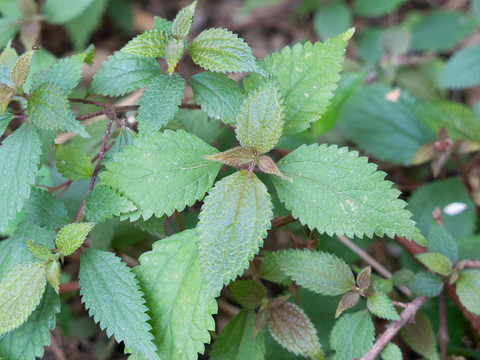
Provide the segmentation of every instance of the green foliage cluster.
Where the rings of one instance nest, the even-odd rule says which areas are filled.
[[[0,133],[10,130],[0,147],[0,231],[7,239],[0,241],[0,359],[33,359],[42,355],[50,340],[49,331],[66,316],[60,301],[65,277],[61,267],[79,251],[79,294],[87,312],[109,337],[114,336],[130,359],[194,359],[205,352],[215,329],[216,299],[227,284],[232,298],[241,308],[207,349],[211,359],[284,359],[294,356],[322,359],[375,358],[373,343],[385,337],[374,330],[377,319],[397,324],[404,342],[415,352],[431,360],[439,357],[429,312],[437,298],[445,308],[445,293],[454,296],[467,319],[480,315],[480,274],[476,212],[480,206],[480,186],[473,170],[480,147],[479,109],[449,100],[448,93],[480,84],[480,46],[466,47],[455,52],[443,65],[438,57],[410,66],[408,55],[451,50],[479,26],[480,2],[472,0],[472,16],[458,11],[433,11],[426,14],[410,14],[398,27],[386,29],[366,27],[353,37],[352,17],[378,17],[399,9],[406,1],[340,0],[316,7],[304,0],[296,13],[313,12],[313,29],[323,42],[296,43],[257,61],[245,40],[225,28],[205,29],[196,36],[191,35],[197,0],[179,11],[173,21],[156,18],[154,28],[134,37],[101,65],[82,99],[75,98],[83,64],[90,64],[95,51],[92,45],[82,51],[108,5],[106,0],[80,0],[65,8],[58,0],[46,0],[40,10],[33,0],[0,1],[0,33]],[[47,63],[41,50],[29,50],[19,56],[9,41],[18,33],[26,50],[34,46],[43,22],[65,25],[79,54]],[[375,163],[342,145],[330,144],[333,127],[374,159],[406,167],[419,166],[414,190],[407,201]],[[401,269],[391,274],[347,238],[365,247],[373,240],[388,245],[396,240],[414,256],[400,258]],[[260,252],[268,235],[296,219],[287,233],[294,238],[293,248]],[[143,88],[138,105],[119,106],[92,100],[96,96],[119,97]],[[402,359],[402,349],[388,338],[379,349],[382,360]],[[187,54],[202,71],[188,78],[177,72],[177,66]],[[339,241],[348,244],[372,266],[356,266],[357,259],[338,248]],[[75,116],[73,104],[98,105],[102,111]],[[354,40],[359,57],[344,64],[345,49]],[[58,131],[74,133],[71,142],[53,145]],[[127,111],[136,113],[136,126],[121,118]],[[86,126],[82,121],[100,114],[108,118]],[[454,342],[450,354],[472,354]],[[232,73],[246,73],[238,82],[228,75]],[[301,242],[294,236],[308,232],[308,240]],[[122,1],[112,1],[110,6],[122,8]],[[192,98],[185,97],[187,87],[192,89]],[[173,216],[179,229],[171,229]],[[275,358],[278,345],[285,349]],[[255,6],[246,1],[246,11]],[[134,259],[126,253],[133,248]]]

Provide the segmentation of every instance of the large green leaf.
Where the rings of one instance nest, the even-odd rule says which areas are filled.
[[[140,132],[149,132],[153,130],[158,130],[172,119],[178,110],[184,95],[185,85],[185,80],[179,74],[175,73],[171,75],[165,74],[159,75],[152,79],[149,85],[142,94],[139,103],[140,107],[138,111],[137,121],[140,123]]]
[[[273,253],[276,261],[284,272],[298,284],[310,290],[321,294],[334,296],[343,294],[351,290],[355,285],[355,280],[352,272],[349,267],[345,262],[334,255],[317,251],[304,250],[304,251],[292,249]]]
[[[442,85],[448,88],[461,89],[475,86],[480,83],[480,70],[477,65],[480,61],[480,45],[465,48],[460,50],[453,55],[446,64],[443,69],[441,80]]]
[[[229,79],[227,75],[205,71],[190,77],[189,81],[192,88],[195,99],[200,105],[203,111],[205,111],[210,117],[219,118],[226,124],[234,124],[236,116],[243,102],[244,96],[242,89],[236,83],[233,79]]]
[[[140,56],[148,58],[155,58],[163,56],[165,48],[169,40],[168,35],[164,31],[157,29],[151,29],[139,35],[133,39],[122,48],[121,52]]]
[[[81,149],[69,146],[56,145],[56,163],[58,171],[65,178],[73,180],[81,180],[90,178],[93,173],[93,166],[90,157]]]
[[[249,46],[244,41],[235,34],[225,29],[219,28],[214,28],[202,31],[190,44],[188,49],[193,61],[204,69],[216,72],[260,72],[262,71],[255,59]]]
[[[352,29],[334,38],[326,40],[323,44],[319,42],[313,44],[309,42],[302,44],[297,44],[292,47],[286,47],[280,52],[274,53],[263,60],[262,65],[266,72],[272,74],[279,82],[281,92],[284,98],[285,114],[284,136],[303,131],[308,128],[311,122],[319,120],[329,104],[340,78],[339,74],[342,69],[342,64],[344,56],[344,50],[348,41],[353,34]],[[261,80],[256,79],[257,86]]]
[[[44,346],[49,346],[51,338],[50,331],[54,329],[56,322],[56,313],[60,313],[60,303],[59,298],[51,286],[47,286],[42,298],[36,309],[32,313],[29,317],[26,322],[19,327],[0,338],[0,357],[7,359],[29,359],[42,358],[44,353]]]
[[[5,230],[9,220],[13,220],[17,212],[22,209],[25,201],[30,195],[30,185],[34,183],[38,164],[40,160],[41,150],[42,145],[36,128],[33,124],[25,123],[18,129],[5,139],[0,147],[0,182],[0,232]]]
[[[205,199],[199,217],[200,221],[198,225],[200,257],[205,280],[208,285],[211,294],[216,295],[221,290],[222,286],[243,272],[248,265],[248,261],[257,253],[270,226],[270,221],[273,217],[271,199],[264,184],[254,175],[242,170],[227,177],[218,182]]]
[[[256,150],[259,155],[270,151],[277,143],[282,133],[284,122],[284,116],[281,97],[278,88],[274,82],[267,82],[260,87],[250,92],[245,100],[237,117],[236,127],[235,131],[240,143],[243,147]]]
[[[114,335],[117,342],[123,341],[126,347],[133,349],[134,353],[139,353],[147,359],[159,359],[156,353],[157,348],[152,340],[151,327],[148,323],[149,318],[145,304],[145,300],[133,272],[117,257],[113,253],[92,249],[86,249],[81,256],[79,279],[80,292],[82,296],[82,301],[95,321],[100,323],[100,327],[106,330],[108,337]]]
[[[311,228],[316,228],[322,233],[362,237],[364,235],[371,237],[375,234],[379,236],[403,236],[423,244],[425,240],[410,218],[412,214],[404,209],[406,203],[398,198],[399,191],[392,188],[392,183],[384,180],[385,173],[377,171],[376,165],[368,162],[366,157],[358,157],[358,152],[349,152],[347,148],[314,144],[309,146],[301,146],[278,162],[279,170],[292,181],[275,176],[273,180],[280,199],[288,209],[292,211],[292,215]]]
[[[245,359],[254,360],[264,360],[265,347],[263,337],[263,332],[253,337],[256,315],[253,310],[244,309],[230,320],[215,341],[209,357],[213,360],[241,360]]]
[[[367,152],[382,160],[409,166],[415,154],[421,146],[436,138],[435,134],[421,121],[415,113],[408,99],[402,96],[395,102],[387,100],[385,96],[391,89],[381,84],[373,84],[360,87],[344,104],[339,121],[340,128],[351,141]]]
[[[30,218],[30,220],[42,227],[46,227],[53,230],[56,230],[63,226],[68,224],[70,220],[65,206],[62,201],[52,194],[38,188],[34,187],[31,191],[30,197],[25,206],[25,212]],[[35,238],[30,240],[35,241]]]
[[[94,187],[92,191],[86,196],[85,211],[85,217],[88,221],[101,222],[105,221],[106,218],[110,218],[114,216],[118,216],[123,213],[127,213],[137,209],[135,205],[125,197],[121,195],[115,190],[105,186],[98,185]]]
[[[117,189],[138,207],[135,219],[142,215],[145,221],[153,215],[160,217],[164,214],[171,215],[174,210],[183,210],[187,205],[191,206],[197,200],[201,199],[210,188],[222,164],[203,159],[202,156],[219,152],[198,138],[181,130],[176,132],[167,130],[163,133],[153,132],[149,133],[137,139],[132,146],[126,147],[123,153],[115,154],[115,161],[107,163],[107,171],[100,175],[104,183],[112,188]]]
[[[204,353],[204,344],[210,341],[209,331],[214,330],[215,324],[211,314],[216,313],[217,307],[215,300],[207,294],[207,286],[204,280],[196,245],[197,237],[195,230],[186,230],[154,244],[152,251],[144,253],[139,259],[141,265],[133,268],[145,295],[153,329],[154,341],[157,346],[159,356],[163,359],[175,360],[196,358],[198,353]]]
[[[477,315],[480,315],[480,304],[478,300],[480,297],[480,269],[469,269],[461,272],[458,280],[456,283],[456,288],[457,294],[462,304],[471,312]]]
[[[46,0],[42,7],[42,12],[46,17],[48,22],[55,24],[62,24],[68,21],[81,14],[94,0],[77,0],[71,3],[69,3],[67,7],[63,1],[64,0]]]
[[[361,16],[365,16],[374,17],[383,15],[388,13],[398,8],[402,4],[408,0],[390,0],[386,1],[368,0],[355,0],[354,5],[354,9],[355,13]]]
[[[98,94],[114,96],[120,96],[145,86],[156,76],[161,74],[161,68],[155,59],[151,58],[145,58],[137,55],[120,52],[116,52],[111,56],[102,64],[102,66],[97,72],[91,84],[90,91]]]

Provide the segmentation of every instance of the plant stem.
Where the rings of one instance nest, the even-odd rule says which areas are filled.
[[[180,214],[176,209],[174,212],[174,215],[180,232],[184,231],[185,228],[184,227],[183,221]]]
[[[439,309],[439,329],[438,336],[440,343],[440,345],[442,360],[445,360],[447,357],[447,346],[449,339],[447,328],[447,318],[446,314],[445,295],[443,292],[441,292],[438,299]]]
[[[78,291],[79,289],[79,280],[75,280],[68,283],[62,284],[59,287],[59,294],[63,294],[69,292]]]
[[[89,100],[76,98],[69,98],[68,100],[72,102],[80,103],[85,104],[95,105],[101,107],[105,108],[109,105],[103,104],[104,103]]]
[[[272,220],[271,223],[271,229],[281,227],[289,223],[296,221],[298,219],[295,219],[292,215],[288,215],[283,217],[278,217]]]

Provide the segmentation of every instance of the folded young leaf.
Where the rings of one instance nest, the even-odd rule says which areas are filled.
[[[214,180],[220,169],[221,164],[203,159],[202,156],[218,153],[218,151],[195,136],[182,130],[176,131],[167,130],[162,133],[154,132],[147,133],[136,140],[133,145],[125,148],[123,153],[115,154],[115,160],[107,164],[107,171],[100,174],[103,183],[117,190],[128,198],[139,209],[135,213],[135,221],[141,214],[146,221],[153,215],[160,217],[164,214],[170,215],[176,210],[181,211],[187,206],[193,205],[195,201],[201,199],[213,184]]]
[[[477,65],[480,61],[480,45],[465,48],[458,51],[451,57],[444,67],[441,77],[441,84],[447,88],[461,89],[475,86],[480,83],[480,70]]]
[[[117,342],[123,341],[126,347],[132,348],[135,354],[139,353],[147,359],[159,360],[151,331],[151,327],[148,323],[149,318],[145,304],[145,300],[132,270],[123,263],[120,258],[109,252],[92,249],[86,249],[81,256],[79,279],[80,292],[82,300],[95,322],[99,322],[102,330],[106,328],[106,332],[109,337],[114,335]]]
[[[277,164],[281,172],[293,181],[285,180],[279,177],[272,177],[280,199],[292,213],[292,215],[311,228],[315,228],[321,233],[363,237],[363,235],[371,237],[375,234],[379,236],[387,235],[392,238],[396,235],[403,236],[420,244],[425,244],[425,240],[411,219],[411,213],[404,209],[406,203],[398,198],[399,191],[391,187],[392,183],[384,180],[385,173],[376,171],[376,164],[368,163],[366,157],[358,157],[358,152],[348,152],[347,148],[315,144],[308,146],[303,145],[286,156]]]
[[[121,49],[121,53],[127,53],[136,55],[147,58],[157,58],[163,56],[165,48],[169,40],[168,35],[164,31],[157,29],[151,29],[141,34],[134,38]]]
[[[456,288],[457,294],[461,302],[467,309],[469,311],[477,315],[480,315],[480,305],[479,301],[480,297],[480,270],[476,269],[469,269],[461,272],[459,278],[456,283]]]
[[[139,259],[140,265],[133,268],[142,289],[144,291],[153,329],[154,341],[158,349],[157,353],[161,359],[167,359],[176,360],[197,358],[197,353],[204,353],[204,344],[210,341],[209,331],[216,329],[212,314],[217,312],[217,304],[213,297],[208,296],[207,285],[203,279],[203,275],[196,243],[197,239],[197,231],[192,229],[174,235],[154,243],[152,251],[144,253]]]
[[[387,295],[381,292],[374,291],[368,295],[367,300],[367,307],[371,313],[381,318],[389,320],[396,321],[400,320],[400,317],[396,311],[393,305],[391,300],[389,299]]]
[[[25,205],[25,213],[29,216],[30,220],[42,227],[46,227],[53,230],[57,230],[70,222],[69,216],[66,208],[63,202],[54,195],[46,191],[36,187],[32,187],[30,197]]]
[[[26,239],[28,248],[31,253],[36,259],[45,261],[53,258],[57,256],[52,253],[51,249],[42,244],[38,244],[33,242],[28,239]]]
[[[0,115],[4,114],[7,107],[15,95],[16,94],[16,90],[15,88],[11,86],[6,84],[0,83]]]
[[[127,213],[136,210],[137,208],[134,204],[125,197],[118,193],[117,191],[106,186],[96,185],[86,197],[85,210],[85,217],[88,221],[99,222],[103,222],[106,218],[110,218],[114,216],[118,216],[123,213]]]
[[[58,233],[55,241],[58,248],[61,252],[63,256],[67,256],[71,254],[80,247],[83,242],[88,234],[95,224],[91,222],[84,223],[72,223],[65,226],[60,229]]]
[[[10,77],[13,84],[17,87],[21,87],[25,81],[27,77],[29,71],[32,58],[34,54],[34,51],[28,51],[18,58],[11,71]]]
[[[258,251],[270,226],[270,221],[273,217],[271,199],[265,186],[255,175],[242,170],[231,175],[217,182],[204,201],[197,226],[199,233],[199,249],[204,278],[212,295],[217,296],[223,286],[243,272],[249,262]]]
[[[196,4],[197,6],[197,1],[195,1],[188,6],[181,9],[178,13],[173,21],[172,26],[172,32],[173,36],[177,39],[185,39],[190,32],[193,22],[194,15]]]

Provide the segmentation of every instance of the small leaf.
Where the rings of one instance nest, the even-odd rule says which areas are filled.
[[[478,300],[480,297],[480,270],[476,269],[469,269],[461,272],[459,278],[456,283],[456,288],[457,294],[462,304],[473,314],[480,315],[480,304]]]
[[[37,306],[41,299],[44,292],[46,283],[45,274],[46,265],[42,262],[25,262],[19,264],[10,270],[3,278],[0,284],[0,312],[2,316],[0,319],[0,336],[16,328],[24,323]]]
[[[242,280],[240,279],[230,283],[229,287],[236,302],[242,306],[242,307],[254,310],[261,305],[266,296],[267,291],[265,287],[262,283],[252,280]]]
[[[373,343],[375,334],[374,325],[368,312],[364,311],[360,311],[352,314],[346,314],[339,319],[335,324],[330,334],[330,345],[336,352],[334,358],[336,360],[351,360],[354,358],[360,358],[369,350]]]
[[[400,349],[396,344],[389,342],[382,351],[380,355],[382,360],[401,360],[403,359],[401,350]]]
[[[188,49],[194,63],[207,70],[218,72],[262,72],[254,57],[250,48],[244,41],[235,34],[225,29],[219,28],[213,28],[201,32],[191,43]]]
[[[279,251],[274,253],[276,258],[282,269],[285,273],[300,285],[310,290],[320,294],[333,296],[343,294],[350,291],[355,285],[354,277],[350,268],[345,262],[334,255],[317,251],[312,251],[306,250],[293,250]]]
[[[262,333],[254,337],[254,328],[257,316],[252,310],[244,309],[231,319],[214,342],[210,356],[210,360],[226,360],[237,359],[260,360],[264,360],[265,347]]]
[[[95,224],[96,223],[72,223],[65,226],[60,229],[58,233],[55,241],[58,248],[61,252],[63,256],[67,256],[71,254],[80,247],[83,242],[88,234]]]
[[[40,260],[44,260],[45,261],[50,259],[54,257],[54,255],[50,249],[44,245],[43,244],[39,244],[33,243],[29,240],[27,238],[27,244],[30,251],[32,255],[36,258]]]
[[[256,164],[259,170],[265,173],[279,176],[283,179],[290,180],[282,174],[275,163],[270,157],[263,155],[259,157],[258,156],[257,162]]]
[[[441,82],[444,87],[452,89],[462,89],[472,87],[478,85],[480,82],[480,71],[476,65],[480,62],[480,45],[464,48],[455,52],[453,56],[448,61],[443,68],[441,76]]]
[[[16,89],[6,84],[0,83],[0,115],[3,115],[5,112],[7,107],[16,93]]]
[[[435,338],[429,319],[421,312],[417,312],[415,316],[414,321],[406,323],[400,330],[400,334],[405,342],[416,352],[429,359],[435,360],[439,359],[435,345]]]
[[[172,39],[165,47],[165,58],[167,63],[169,76],[173,74],[176,68],[178,63],[182,57],[184,53],[185,49],[185,44],[183,40],[176,40]]]
[[[433,271],[439,274],[444,276],[448,276],[451,272],[452,268],[452,264],[449,258],[444,255],[437,253],[422,253],[414,256],[428,268]]]
[[[136,55],[143,57],[150,58],[155,58],[163,56],[165,48],[169,40],[168,35],[164,31],[157,29],[151,29],[137,36],[128,42],[121,50],[121,52]]]
[[[121,130],[112,147],[105,153],[102,161],[102,165],[106,164],[107,162],[111,161],[116,153],[123,153],[125,147],[133,144],[134,140],[138,137],[137,133],[127,127]]]
[[[142,133],[154,130],[159,130],[162,126],[167,124],[176,114],[184,96],[185,85],[185,81],[178,73],[172,75],[162,74],[152,79],[149,85],[145,90],[142,95],[139,102],[140,107],[138,111],[137,121],[140,123],[140,132]]]
[[[338,305],[335,315],[335,318],[337,318],[346,310],[355,306],[358,302],[360,298],[360,293],[357,291],[351,291],[345,294],[344,294]]]
[[[245,100],[237,117],[236,127],[235,131],[240,144],[244,147],[254,149],[261,155],[271,150],[276,144],[281,136],[284,122],[284,117],[281,97],[277,86],[272,82],[266,82],[263,86],[250,92]]]
[[[386,294],[390,293],[393,289],[392,279],[378,279],[378,278],[374,280],[373,279],[372,286],[373,291],[381,292],[385,294]]]
[[[202,109],[211,117],[218,119],[219,118],[226,124],[233,125],[244,99],[244,95],[242,90],[233,79],[229,79],[227,75],[207,71],[193,75],[188,79],[192,88],[195,99],[200,105]]]
[[[310,320],[303,310],[294,303],[286,302],[281,305],[270,309],[270,317],[268,323],[270,332],[273,338],[284,348],[297,355],[308,356],[315,353],[321,347],[314,327]]]
[[[80,149],[68,146],[56,145],[56,163],[58,171],[65,178],[73,180],[79,180],[88,179],[93,173],[93,167],[90,158],[85,152]]]
[[[354,5],[354,9],[355,13],[361,16],[375,17],[383,15],[393,11],[397,8],[403,3],[408,0],[391,0],[383,2],[379,2],[375,0],[355,0]]]
[[[379,317],[384,319],[396,321],[400,320],[400,317],[397,312],[396,312],[391,300],[388,297],[388,296],[381,292],[374,291],[368,295],[367,300],[367,307],[371,313]]]
[[[448,232],[445,228],[436,223],[432,223],[428,237],[427,248],[428,252],[434,252],[442,254],[449,258],[452,263],[456,262],[458,258],[458,247],[456,241]]]
[[[185,39],[190,32],[193,23],[193,19],[196,5],[197,5],[197,1],[195,1],[188,6],[181,9],[178,13],[173,21],[172,28],[172,34],[174,38],[179,39]]]
[[[36,51],[29,51],[20,56],[13,67],[11,71],[11,80],[16,87],[21,87],[25,81],[29,71],[32,58],[35,52]]]
[[[262,278],[269,281],[281,284],[288,284],[292,281],[286,276],[284,271],[281,270],[281,264],[275,253],[267,252],[262,250],[263,261],[262,259],[261,272]]]
[[[91,249],[86,249],[81,256],[79,279],[80,292],[82,300],[95,322],[99,323],[102,330],[107,329],[106,333],[110,338],[113,334],[117,342],[123,341],[126,347],[133,349],[134,354],[139,354],[146,359],[158,360],[157,349],[152,340],[151,327],[148,323],[149,318],[142,293],[132,270],[123,263],[120,258],[109,252]]]
[[[209,191],[209,195],[205,198],[199,218],[197,228],[199,232],[199,244],[200,258],[205,280],[211,290],[211,294],[215,294],[221,290],[222,286],[243,272],[249,262],[258,251],[270,227],[270,221],[273,217],[271,199],[264,184],[253,174],[249,175],[246,171],[240,171],[222,179]],[[222,219],[221,223],[217,219]]]
[[[98,222],[102,222],[106,219],[136,210],[137,208],[134,204],[125,197],[118,193],[117,191],[106,186],[96,185],[86,197],[85,210],[85,218],[89,221]]]
[[[68,96],[72,91],[78,84],[81,78],[82,66],[86,56],[85,52],[71,57],[61,59],[51,66],[45,76],[44,81],[56,84]],[[34,88],[30,89],[34,91]]]
[[[433,297],[438,296],[443,289],[443,282],[442,278],[438,275],[429,273],[424,271],[419,271],[421,272],[416,273],[412,279],[408,281],[407,285],[413,292],[419,296]]]
[[[46,276],[48,281],[57,294],[59,293],[59,285],[60,281],[61,269],[60,264],[58,259],[54,259],[47,264],[46,272]]]
[[[56,230],[70,222],[69,216],[66,208],[62,201],[52,194],[46,191],[36,187],[32,187],[30,197],[26,204],[24,209],[26,214],[30,217],[31,220],[40,226],[50,228],[48,229]]]
[[[211,155],[207,155],[203,157],[205,159],[219,162],[236,168],[240,170],[253,170],[255,163],[255,155],[252,149],[243,147],[235,147],[235,148],[227,150],[223,152]]]
[[[357,285],[361,290],[366,291],[369,289],[371,282],[371,266],[366,266],[368,267],[363,268],[361,272],[358,274],[356,282],[357,282]]]
[[[173,26],[173,22],[165,19],[161,17],[157,16],[155,16],[154,19],[154,28],[165,32],[170,35],[173,35],[173,29],[172,31]]]

